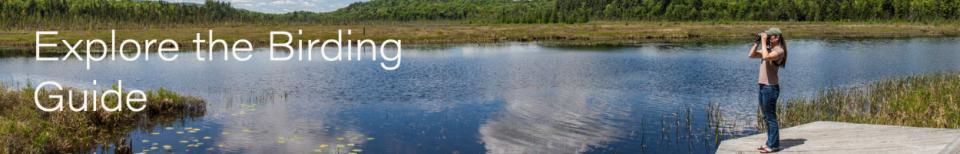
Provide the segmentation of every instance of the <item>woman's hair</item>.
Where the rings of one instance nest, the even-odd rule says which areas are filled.
[[[787,60],[787,46],[786,41],[782,34],[780,34],[779,36],[778,34],[779,40],[779,45],[783,50],[784,51],[782,59],[777,61],[774,61],[773,64],[779,67],[784,68],[785,68]]]

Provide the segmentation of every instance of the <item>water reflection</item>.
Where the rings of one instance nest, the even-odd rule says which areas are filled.
[[[624,131],[621,123],[613,122],[614,118],[627,117],[630,106],[615,102],[613,96],[620,92],[599,89],[592,86],[604,87],[602,83],[595,83],[596,79],[590,77],[607,76],[604,65],[596,65],[606,59],[598,59],[594,56],[574,56],[554,57],[542,59],[532,57],[538,55],[518,54],[500,56],[506,61],[492,66],[504,72],[503,81],[512,87],[500,89],[504,105],[500,111],[494,113],[494,117],[486,121],[479,129],[480,139],[488,153],[580,153],[596,147],[603,147],[607,143],[615,141]],[[536,46],[516,46],[506,51],[517,52],[544,50]]]
[[[206,116],[198,119],[131,133],[132,148],[134,152],[170,145],[174,152],[272,153],[351,152],[356,148],[369,153],[603,153],[673,152],[710,153],[715,143],[699,141],[710,135],[697,133],[707,128],[705,106],[715,102],[733,119],[743,119],[736,126],[752,126],[756,105],[756,73],[757,61],[745,58],[746,44],[645,45],[599,49],[582,48],[542,47],[535,44],[498,44],[494,45],[458,45],[432,49],[404,49],[404,64],[397,71],[383,71],[376,62],[267,62],[267,52],[254,52],[254,59],[247,62],[224,61],[201,62],[185,59],[174,62],[100,62],[90,70],[83,70],[83,61],[37,62],[30,57],[0,58],[0,79],[7,85],[24,85],[52,79],[68,85],[84,85],[92,80],[107,81],[124,80],[125,88],[152,89],[163,87],[186,94],[199,96],[208,101]],[[783,99],[812,95],[821,88],[853,86],[886,78],[922,73],[960,70],[958,38],[927,39],[835,41],[829,40],[791,40],[791,62],[782,73]]]
[[[330,96],[318,96],[314,95],[292,96],[282,88],[273,91],[249,92],[236,92],[240,94],[221,99],[222,103],[215,108],[222,108],[221,112],[209,118],[215,119],[221,127],[221,131],[217,140],[217,151],[253,153],[269,153],[273,152],[292,153],[348,153],[355,150],[361,150],[362,145],[373,138],[363,133],[355,127],[344,123],[335,123],[340,120],[331,113],[342,112],[344,105],[326,101],[314,102],[318,99],[307,99],[312,97],[334,98]],[[273,87],[287,87],[285,86],[269,86]],[[254,145],[269,145],[267,146],[252,146]],[[269,84],[272,82],[263,82]]]
[[[620,117],[625,115],[624,107],[612,106],[604,100],[592,98],[598,94],[589,91],[574,90],[567,88],[556,88],[565,90],[523,89],[509,91],[507,95],[504,109],[480,128],[481,139],[489,153],[579,153],[587,151],[592,147],[602,147],[607,143],[616,140],[624,131],[618,124],[612,121],[610,117]]]

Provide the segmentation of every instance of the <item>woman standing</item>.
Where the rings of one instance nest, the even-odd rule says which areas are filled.
[[[776,112],[776,105],[780,89],[778,82],[779,78],[778,72],[779,68],[785,68],[787,52],[786,45],[783,39],[781,31],[777,28],[771,28],[760,34],[760,44],[756,44],[750,49],[749,58],[761,58],[758,81],[759,89],[759,104],[767,127],[767,139],[766,144],[757,149],[762,153],[767,153],[779,151],[779,130]]]

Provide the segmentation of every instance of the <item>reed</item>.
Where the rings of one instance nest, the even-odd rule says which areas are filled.
[[[960,73],[941,73],[908,77],[874,82],[861,87],[844,89],[832,89],[821,91],[817,97],[791,99],[784,103],[778,104],[780,109],[779,116],[783,128],[816,121],[834,121],[858,123],[941,128],[960,128]]]
[[[191,41],[196,38],[196,33],[206,34],[208,30],[214,30],[214,37],[231,42],[241,39],[247,39],[258,47],[269,47],[269,31],[294,31],[303,30],[303,35],[296,35],[297,38],[323,40],[337,38],[337,30],[352,30],[352,35],[344,35],[344,39],[370,39],[378,42],[388,39],[402,40],[403,44],[452,44],[475,43],[537,42],[552,46],[568,47],[573,46],[602,47],[650,43],[742,42],[751,40],[752,34],[771,27],[778,27],[785,30],[785,35],[790,38],[847,39],[930,37],[943,37],[960,36],[960,24],[949,24],[937,25],[903,22],[880,23],[850,22],[733,22],[722,23],[700,22],[616,21],[598,21],[576,24],[473,24],[454,21],[412,21],[387,23],[371,22],[344,24],[307,24],[289,23],[267,24],[227,24],[206,26],[202,25],[178,24],[169,26],[147,27],[132,26],[91,29],[50,28],[46,29],[16,29],[0,33],[0,48],[11,51],[0,51],[0,54],[21,50],[32,53],[35,48],[36,38],[35,31],[60,31],[57,36],[42,37],[40,41],[44,43],[57,43],[61,40],[110,39],[110,29],[117,29],[117,38],[127,38],[136,40],[171,39],[178,41],[182,51],[192,51],[194,46]],[[42,52],[66,52],[65,47],[60,45],[61,50],[47,49]]]
[[[0,141],[0,153],[50,153],[54,152],[73,153],[84,153],[94,149],[99,145],[114,145],[118,153],[127,153],[130,149],[125,138],[128,132],[137,129],[150,130],[158,125],[169,125],[178,121],[199,117],[205,115],[205,102],[198,98],[190,96],[184,96],[165,89],[160,89],[147,92],[148,97],[147,108],[140,112],[133,112],[126,110],[118,112],[93,111],[79,112],[66,111],[56,112],[45,112],[38,109],[33,102],[34,89],[29,86],[19,89],[11,89],[0,85]],[[41,90],[40,93],[49,94],[64,94],[70,88],[62,90]],[[40,103],[55,103],[50,101]],[[80,99],[74,97],[75,101]]]

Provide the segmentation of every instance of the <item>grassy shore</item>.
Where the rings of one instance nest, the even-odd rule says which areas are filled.
[[[788,100],[786,104],[780,102],[781,108],[779,113],[782,127],[789,127],[816,121],[834,121],[858,123],[943,128],[960,128],[960,74],[954,73],[950,74],[933,74],[894,79],[872,83],[859,88],[825,90],[815,97]]]
[[[57,112],[44,112],[38,109],[33,102],[34,89],[26,88],[12,90],[0,85],[0,141],[0,153],[44,153],[59,152],[84,153],[96,148],[97,145],[113,145],[119,153],[128,153],[130,149],[128,142],[124,138],[129,131],[144,128],[148,129],[158,125],[168,125],[186,118],[193,118],[201,116],[205,113],[205,105],[204,101],[194,97],[180,95],[176,93],[162,89],[147,92],[148,101],[146,109],[140,112],[131,112],[127,110],[116,112],[95,111],[79,112],[68,111],[67,103],[65,101],[65,111]],[[51,94],[66,94],[66,90],[45,90],[40,92],[42,97]],[[52,107],[56,101],[44,99],[40,102]],[[117,98],[108,96],[108,106],[112,106]],[[72,100],[80,101],[82,94]]]
[[[353,29],[353,34],[343,39],[372,39],[378,41],[389,39],[400,39],[406,44],[494,43],[501,42],[555,42],[575,44],[618,44],[656,42],[690,42],[744,40],[751,38],[750,34],[755,33],[770,27],[781,27],[788,38],[871,38],[960,36],[960,24],[952,23],[874,22],[674,22],[600,21],[578,24],[473,24],[454,21],[424,21],[420,22],[373,22],[361,24],[337,25],[281,24],[270,25],[226,24],[206,27],[185,25],[177,25],[142,27],[118,27],[118,38],[147,39],[174,39],[181,43],[181,48],[192,49],[191,40],[195,38],[196,33],[201,33],[204,38],[208,29],[214,30],[216,37],[230,41],[245,38],[262,47],[269,43],[269,31],[289,31],[295,34],[298,29],[302,29],[305,34],[294,39],[327,39],[336,38],[337,29]],[[4,30],[0,35],[0,48],[24,50],[33,50],[35,38],[34,32],[38,30],[59,30],[55,28],[49,28]],[[75,40],[84,39],[109,39],[109,29],[64,29],[55,37],[42,38],[42,42],[57,42],[61,39]]]

